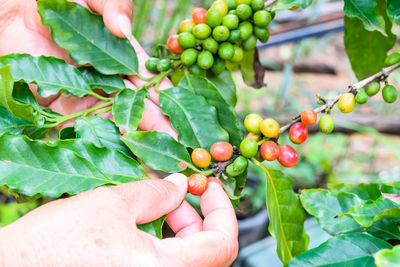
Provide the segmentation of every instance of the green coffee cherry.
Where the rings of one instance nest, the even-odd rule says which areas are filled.
[[[217,53],[218,49],[218,42],[214,40],[214,39],[210,37],[205,40],[204,40],[203,44],[203,48],[209,51],[214,54]]]
[[[333,131],[334,127],[334,122],[333,117],[329,114],[325,114],[320,118],[319,123],[319,128],[321,132],[326,133],[330,133]]]
[[[229,10],[235,9],[237,5],[236,4],[235,0],[225,0],[225,1],[227,5]]]
[[[230,30],[230,35],[228,39],[228,42],[233,43],[237,43],[240,39],[240,30],[232,30],[231,32]]]
[[[247,19],[251,18],[252,14],[252,10],[250,6],[245,4],[239,4],[236,9],[237,15],[241,21],[247,20]]]
[[[236,10],[230,10],[228,13],[228,14],[237,15],[237,14]]]
[[[242,41],[243,40],[247,40],[252,35],[253,31],[253,25],[249,22],[248,21],[240,23],[239,28]]]
[[[178,37],[178,41],[179,45],[183,48],[192,48],[196,46],[196,39],[194,35],[190,33],[184,32],[182,33],[180,33]]]
[[[367,85],[366,92],[369,96],[372,96],[376,94],[380,91],[380,86],[379,82],[375,82],[377,81],[373,82]]]
[[[227,27],[230,30],[232,30],[237,28],[239,24],[239,18],[235,15],[229,14],[225,16],[224,16],[222,20],[222,25]]]
[[[158,71],[157,66],[160,61],[160,59],[158,58],[152,57],[148,59],[145,64],[147,70],[148,70],[153,73],[158,73]]]
[[[400,54],[399,52],[395,52],[386,57],[385,62],[386,66],[390,66],[396,64],[400,62]]]
[[[244,138],[240,145],[240,151],[243,156],[247,158],[251,158],[255,156],[257,154],[258,148],[257,142],[252,138]]]
[[[240,63],[243,59],[244,54],[242,48],[238,46],[235,45],[234,48],[234,54],[231,60],[231,61],[236,63]]]
[[[251,5],[251,6],[253,10],[253,11],[257,11],[263,9],[264,7],[264,0],[252,0]]]
[[[361,88],[357,93],[355,97],[355,99],[356,103],[361,104],[365,104],[368,100],[368,96],[364,89],[365,88]]]
[[[160,72],[168,71],[171,67],[171,61],[167,59],[163,59],[159,61],[157,65],[157,70]]]
[[[221,42],[226,41],[229,37],[229,33],[230,35],[229,29],[225,26],[221,25],[214,28],[213,33],[213,37],[216,41]]]
[[[213,9],[209,9],[206,16],[206,21],[208,25],[212,28],[214,28],[222,24],[222,18],[223,20],[221,13],[217,10]]]
[[[205,70],[201,68],[200,68],[198,64],[194,64],[196,65],[192,65],[189,70],[193,75],[202,76],[205,74]]]
[[[197,61],[197,65],[198,63],[199,67],[206,70],[206,69],[210,69],[213,65],[214,61],[214,58],[211,52],[207,51],[202,51],[199,55]]]
[[[226,172],[228,175],[233,176],[237,176],[244,172],[247,168],[248,164],[248,160],[244,157],[240,156],[231,164],[227,167]]]
[[[218,75],[222,73],[225,69],[225,62],[221,59],[218,57],[214,60],[214,63],[211,69],[212,73],[215,73],[213,74]]]
[[[194,26],[192,32],[195,37],[201,40],[203,40],[209,37],[211,33],[211,27],[206,24],[198,24]]]
[[[187,66],[191,66],[196,62],[197,58],[197,51],[193,48],[188,48],[190,49],[186,49],[181,55],[181,60],[183,64]]]
[[[254,28],[254,34],[262,43],[266,43],[268,41],[270,34],[269,36],[269,32],[267,28],[263,28],[256,26]]]
[[[227,42],[225,42],[220,45],[218,52],[219,57],[226,60],[230,60],[234,56],[234,52],[235,52],[234,48],[232,44]]]
[[[391,85],[386,85],[382,90],[382,96],[385,102],[390,103],[396,102],[398,95],[397,91],[395,87]]]
[[[253,17],[254,24],[259,27],[266,27],[271,21],[271,17],[270,13],[264,10],[260,10],[256,12]]]
[[[249,38],[243,42],[243,46],[244,50],[248,50],[246,51],[253,50],[256,46],[257,42],[257,38],[253,35],[251,35],[250,38]]]

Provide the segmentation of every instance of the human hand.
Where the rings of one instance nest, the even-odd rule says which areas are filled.
[[[32,0],[4,0],[0,2],[0,55],[11,53],[28,53],[35,56],[43,55],[61,58],[71,64],[75,64],[69,56],[66,50],[59,47],[54,43],[51,37],[49,28],[42,25],[40,17],[37,11],[36,1]],[[121,38],[127,37],[129,38],[137,53],[139,61],[139,73],[143,76],[149,77],[154,74],[149,73],[144,66],[146,59],[149,57],[143,49],[131,35],[131,21],[133,13],[133,5],[131,0],[73,0],[75,2],[91,9],[92,11],[103,15],[104,22],[106,26],[112,33]],[[82,98],[72,97],[63,97],[59,95],[53,96],[49,98],[42,98],[36,92],[36,86],[30,86],[40,104],[64,115],[72,114],[91,107],[100,104],[99,100],[91,96]],[[171,126],[167,117],[162,114],[161,110],[158,106],[158,96],[153,89],[150,89],[151,101],[145,98],[145,108],[139,128],[146,131],[150,130],[154,130],[168,133],[176,138],[178,134]],[[129,77],[132,82],[127,82],[127,86],[132,89],[145,83],[135,76]],[[160,85],[159,89],[165,89],[173,86],[166,78]],[[113,116],[109,113],[102,116],[109,119]],[[72,121],[63,125],[69,126],[73,123]]]
[[[0,243],[5,245],[0,246],[0,266],[169,266],[229,266],[235,258],[238,250],[237,235],[237,225],[234,211],[230,201],[220,186],[214,182],[210,182],[208,189],[201,197],[201,208],[204,215],[204,222],[199,216],[187,203],[182,205],[180,209],[175,210],[182,202],[187,191],[187,178],[180,174],[174,174],[163,180],[147,180],[111,187],[102,187],[68,198],[49,203],[29,213],[12,224],[0,230]],[[159,239],[139,230],[136,225],[152,221],[170,212],[167,218],[168,223],[177,234],[176,238]],[[182,212],[187,215],[182,217]]]

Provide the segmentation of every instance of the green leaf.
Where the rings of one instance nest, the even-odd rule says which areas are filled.
[[[72,139],[76,139],[76,134],[75,129],[72,125],[71,127],[64,127],[64,128],[60,130],[59,135],[59,139],[63,140]]]
[[[166,216],[164,216],[152,222],[140,225],[136,225],[139,229],[148,233],[159,238],[160,239],[162,239],[163,235],[162,232],[162,228],[166,218]]]
[[[203,96],[209,104],[215,107],[217,111],[217,114],[220,125],[229,133],[229,137],[230,143],[238,147],[243,139],[243,133],[241,130],[241,125],[232,106],[229,105],[225,100],[221,92],[221,90],[214,86],[211,82],[204,78],[198,76],[190,75],[185,75],[185,77],[180,84],[180,86],[186,88],[192,92],[197,95]]]
[[[34,115],[34,110],[31,105],[27,104],[23,104],[18,102],[14,100],[13,95],[14,82],[10,70],[10,64],[0,68],[0,105],[4,107],[9,111],[16,117],[21,118],[27,120],[31,122],[36,122],[36,119]]]
[[[339,216],[345,215],[349,215],[353,217],[359,224],[365,227],[369,227],[375,222],[388,218],[400,217],[400,206],[396,204],[388,199],[383,197],[381,197],[372,203],[363,204],[359,204],[352,207],[349,211]]]
[[[255,82],[255,71],[253,67],[254,59],[255,49],[248,51],[244,51],[244,57],[242,61],[239,66],[239,68],[243,78],[243,81],[247,84],[253,84],[251,83]]]
[[[294,7],[306,8],[312,4],[312,0],[278,0],[277,4],[274,7],[273,5],[273,10],[275,11],[287,9]]]
[[[169,116],[172,127],[178,132],[178,138],[181,143],[188,147],[195,148],[201,147],[206,149],[210,148],[212,144],[218,141],[229,141],[229,134],[222,128],[218,121],[216,109],[208,103],[204,97],[196,95],[185,88],[176,87],[160,91],[159,104],[163,113]]]
[[[381,70],[385,65],[384,61],[388,52],[393,46],[395,44],[396,36],[391,32],[392,24],[386,14],[386,7],[383,0],[379,0],[378,3],[379,11],[381,15],[385,20],[385,31],[387,36],[382,35],[382,33],[378,31],[369,31],[364,28],[361,20],[357,18],[350,18],[346,15],[345,18],[344,41],[347,54],[351,63],[353,71],[354,71],[358,79],[362,79]]]
[[[348,184],[341,183],[337,184],[329,184],[328,186],[331,192],[334,193],[344,192],[356,194],[361,199],[366,201],[371,200],[373,201],[376,200],[382,196],[380,189],[381,184],[372,183],[366,184],[368,183],[361,183],[356,185],[352,184]]]
[[[112,150],[105,148],[97,148],[92,142],[82,139],[77,139],[73,140],[67,140],[52,142],[49,143],[49,145],[73,151],[78,155],[86,159],[99,168],[100,171],[113,180],[122,183],[124,183],[141,180],[145,177],[145,173],[143,169],[137,161],[116,150]]]
[[[382,35],[387,36],[385,28],[385,21],[379,10],[378,5],[375,1],[355,0],[344,0],[344,11],[345,15],[349,18],[356,18],[361,20],[364,24],[364,28],[368,31],[379,31]]]
[[[35,97],[30,89],[28,84],[27,83],[19,82],[15,82],[14,85],[12,96],[15,100],[20,102],[24,104],[31,105],[37,109],[41,108],[40,107]]]
[[[391,249],[383,249],[379,251],[374,255],[375,259],[375,263],[377,267],[379,267],[400,266],[400,245],[396,245],[398,246],[395,246]]]
[[[391,248],[389,244],[382,240],[376,238],[367,234],[359,233],[349,233],[336,236],[329,239],[321,245],[302,254],[294,258],[288,265],[288,267],[330,266],[363,266],[365,267],[374,266],[374,259],[372,254],[380,250],[380,249]]]
[[[397,24],[400,25],[400,2],[396,0],[387,0],[387,11],[389,18]]]
[[[35,125],[31,122],[27,120],[19,118],[16,117],[12,114],[5,108],[1,106],[0,107],[0,135],[2,135],[6,133],[9,133],[13,135],[17,135],[22,133],[26,127],[30,127],[28,126],[34,127]]]
[[[227,103],[233,107],[235,107],[237,102],[236,90],[236,86],[235,83],[232,78],[231,74],[227,69],[220,74],[219,75],[215,75],[211,73],[207,75],[207,79],[212,82],[219,91]]]
[[[160,132],[150,131],[148,132],[137,132],[127,133],[121,138],[133,153],[137,156],[148,166],[153,169],[163,171],[169,173],[181,172],[189,166],[193,169],[195,169],[191,162],[190,157],[185,147],[168,134]]]
[[[366,232],[378,238],[385,239],[383,240],[388,240],[395,239],[400,240],[400,230],[398,224],[391,219],[384,219],[374,223],[373,225],[366,229]]]
[[[363,203],[363,201],[356,195],[351,193],[343,192],[336,194],[324,189],[310,189],[308,190],[303,190],[300,196],[301,203],[308,213],[315,216],[320,225],[324,230],[333,235],[349,232],[357,231],[361,231],[361,227],[353,218],[348,216],[336,217],[337,215],[345,213],[351,209],[355,205]]]
[[[82,67],[78,69],[80,70],[80,71],[87,81],[91,89],[101,89],[108,94],[114,93],[115,92],[126,88],[126,87],[122,79],[119,75],[104,75],[98,72],[94,69],[90,67]]]
[[[28,54],[10,54],[5,56],[0,57],[0,65],[5,66],[3,65],[11,64],[11,72],[15,81],[23,81],[27,83],[34,83],[38,85],[38,92],[41,96],[46,97],[57,94],[59,92],[68,92],[76,96],[81,97],[91,93],[90,88],[82,74],[73,66],[68,64],[63,60],[52,57],[41,56],[39,57],[34,57]]]
[[[279,171],[270,169],[258,162],[254,161],[256,165],[262,169],[265,173],[267,178],[266,193],[266,203],[270,222],[268,230],[277,241],[277,252],[280,259],[285,266],[291,259],[307,250],[309,238],[304,229],[304,222],[306,218],[306,214],[300,204],[298,195],[294,193],[292,188],[293,180]]]
[[[126,155],[130,155],[130,152],[120,139],[120,135],[119,130],[111,120],[107,119],[103,119],[98,116],[91,116],[89,117],[81,117],[77,119],[74,126],[77,137],[83,139],[89,140],[99,147],[106,147],[110,149],[115,149],[120,151],[126,154]]]
[[[23,136],[12,136],[4,135],[0,137],[0,185],[6,185],[12,189],[16,189],[22,194],[29,196],[40,194],[46,197],[56,198],[65,193],[72,195],[103,185],[110,184],[118,184],[118,182],[109,177],[96,166],[86,159],[67,149],[55,147],[47,144],[41,141],[32,141]],[[104,162],[101,158],[104,154],[95,152],[100,161]]]
[[[136,131],[137,128],[142,118],[142,115],[145,109],[144,99],[148,93],[147,90],[143,90],[137,91],[129,89],[125,89],[120,91],[115,98],[112,112],[116,125],[130,132]]]
[[[138,68],[138,61],[136,53],[130,42],[126,39],[119,38],[112,34],[104,25],[102,16],[92,13],[86,8],[74,3],[63,0],[38,0],[38,11],[41,16],[43,24],[50,27],[53,40],[59,46],[66,49],[74,61],[81,65],[91,64],[97,70],[104,74],[123,74],[130,75],[137,74]]]

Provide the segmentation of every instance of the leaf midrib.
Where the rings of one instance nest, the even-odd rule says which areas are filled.
[[[359,12],[365,20],[369,22],[369,24],[375,26],[372,28],[374,28],[378,31],[382,33],[382,29],[375,24],[370,20],[369,20],[367,16],[365,15],[364,14],[353,1],[354,0],[349,0],[349,1],[358,12],[359,10]]]

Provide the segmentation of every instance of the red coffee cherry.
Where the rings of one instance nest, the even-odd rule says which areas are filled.
[[[261,145],[260,149],[260,153],[263,159],[269,161],[273,161],[277,159],[280,153],[280,150],[278,146],[275,142],[271,141],[267,141]]]
[[[230,159],[232,157],[233,153],[233,149],[232,145],[227,142],[221,141],[214,143],[211,147],[210,151],[211,155],[215,160],[220,161],[226,161]]]
[[[281,145],[280,148],[280,154],[278,158],[279,163],[285,167],[291,167],[295,166],[298,162],[298,155],[295,149],[288,145]]]
[[[178,35],[176,34],[172,35],[171,35],[168,40],[167,43],[168,50],[173,53],[178,54],[182,53],[184,50],[185,49],[181,47],[178,42]]]
[[[198,173],[194,173],[196,174],[192,174],[188,179],[188,192],[192,194],[193,195],[202,195],[206,190],[208,186],[208,181],[206,176],[202,174]]]
[[[222,188],[223,186],[223,184],[221,180],[215,177],[211,176],[206,179],[208,179],[208,183],[213,182],[218,183]]]
[[[206,20],[207,10],[206,10],[202,8],[195,8],[192,12],[192,17],[193,21],[197,24],[206,24]]]
[[[306,125],[312,125],[316,123],[317,121],[317,113],[313,110],[306,110],[301,113],[301,121]]]
[[[292,142],[296,144],[298,144],[302,143],[306,140],[308,135],[308,131],[306,127],[303,123],[302,123],[299,122],[292,125],[289,131],[289,137]]]

